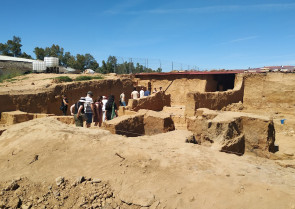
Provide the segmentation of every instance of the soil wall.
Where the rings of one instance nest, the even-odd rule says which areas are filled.
[[[138,76],[137,84],[143,86],[147,87],[151,86],[152,92],[155,87],[158,91],[161,86],[166,93],[171,95],[171,105],[186,105],[186,94],[193,91],[204,92],[216,91],[217,87],[217,83],[215,79],[214,80],[214,75],[195,75],[191,74],[175,75],[151,75],[145,76]]]
[[[119,106],[119,96],[124,90],[127,101],[128,100],[133,89],[133,82],[129,79],[120,79],[114,80],[110,79],[108,80],[89,81],[79,82],[75,82],[68,84],[61,84],[57,85],[53,88],[41,93],[24,94],[20,94],[0,95],[0,113],[10,111],[18,110],[31,113],[40,113],[55,114],[59,115],[62,113],[59,109],[61,102],[62,98],[62,94],[66,94],[69,100],[70,105],[74,104],[80,97],[85,96],[88,91],[92,91],[94,95],[93,99],[95,99],[99,96],[104,95],[108,96],[112,93],[115,97],[115,101]],[[68,115],[70,113],[68,107]]]
[[[281,73],[268,73],[266,74],[251,74],[246,76],[244,81],[245,85],[244,94],[244,106],[249,109],[253,108],[258,109],[271,109],[275,111],[279,111],[286,112],[290,111],[293,112],[295,108],[294,103],[295,105],[295,74],[287,73],[289,74]]]
[[[243,102],[244,89],[243,80],[243,75],[236,75],[235,82],[235,86],[233,90],[224,91],[210,92],[195,92],[197,91],[187,93],[186,98],[185,115],[189,116],[193,116],[195,115],[195,111],[199,108],[207,108],[213,110],[220,110],[224,107],[230,104],[234,103],[238,103],[239,101]]]

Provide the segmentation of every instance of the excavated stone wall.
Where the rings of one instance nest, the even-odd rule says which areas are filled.
[[[171,105],[185,105],[186,101],[186,94],[193,91],[204,92],[208,92],[217,90],[217,83],[215,79],[214,80],[214,75],[196,75],[192,74],[174,75],[155,75],[151,74],[151,75],[139,77],[136,81],[138,85],[144,86],[148,88],[150,81],[151,92],[156,87],[158,91],[161,86],[166,94],[171,94]]]
[[[157,112],[149,110],[140,110],[137,114],[131,115],[125,115],[106,122],[104,128],[114,134],[118,134],[123,135],[130,137],[135,137],[143,135],[153,135],[161,133],[164,133],[175,130],[174,124],[169,114],[165,113]]]
[[[187,128],[195,134],[196,141],[201,144],[208,144],[220,151],[241,155],[247,152],[254,152],[261,156],[265,156],[270,152],[274,152],[275,148],[274,144],[275,140],[275,131],[272,119],[247,113],[231,112],[221,112],[210,110],[205,108],[197,109],[196,116],[187,118]]]
[[[141,109],[146,109],[150,110],[159,111],[163,110],[163,107],[166,106],[170,106],[171,102],[171,96],[169,95],[167,95],[163,92],[159,92],[146,97],[135,99],[129,99],[128,104],[128,108],[133,111],[137,111]]]
[[[133,85],[132,80],[128,79],[116,79],[118,80],[109,79],[107,80],[86,81],[80,82],[75,82],[68,84],[60,84],[52,88],[40,93],[24,94],[10,94],[0,95],[0,113],[8,111],[13,111],[18,110],[26,112],[35,113],[43,113],[61,115],[61,111],[59,109],[62,99],[62,94],[66,94],[69,100],[70,105],[74,104],[80,97],[85,96],[88,91],[93,91],[95,100],[98,96],[104,95],[108,96],[112,93],[115,97],[115,101],[116,101],[118,105],[119,95],[124,91],[127,101],[130,97],[130,94],[133,90]],[[70,113],[68,107],[68,114]]]
[[[243,75],[236,75],[235,82],[235,86],[233,90],[224,91],[210,92],[191,92],[187,93],[186,97],[186,101],[185,112],[186,116],[193,116],[195,115],[195,111],[199,108],[206,108],[214,110],[220,110],[230,104],[235,103],[241,102],[243,101],[244,91],[243,79]]]

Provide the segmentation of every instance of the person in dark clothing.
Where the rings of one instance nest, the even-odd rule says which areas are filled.
[[[105,110],[106,112],[106,120],[110,120],[113,119],[113,118],[118,116],[117,111],[118,107],[117,109],[117,106],[115,102],[115,98],[114,95],[110,95],[107,103],[106,104]]]
[[[83,122],[86,118],[85,117],[84,107],[85,99],[84,97],[81,97],[79,101],[71,106],[70,111],[72,116],[73,114],[75,122],[75,123],[77,127],[83,127]]]
[[[62,98],[60,109],[63,113],[63,115],[66,115],[68,107],[68,103],[69,105],[68,100],[66,95],[63,95],[63,100]]]

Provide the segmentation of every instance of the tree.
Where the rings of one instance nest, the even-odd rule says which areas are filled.
[[[100,72],[104,74],[108,73],[107,66],[106,62],[103,60],[102,61],[102,67],[100,68]]]
[[[109,56],[107,62],[108,73],[115,73],[117,68],[117,58],[114,56]]]
[[[99,65],[92,55],[87,53],[87,54],[84,55],[85,59],[85,63],[84,68],[87,69],[98,70],[96,69],[100,66]]]
[[[7,43],[9,49],[14,57],[20,57],[22,53],[21,54],[21,50],[22,44],[20,44],[21,40],[21,38],[19,37],[13,36],[13,40],[8,40]]]
[[[76,58],[75,69],[77,69],[81,71],[83,71],[85,68],[85,62],[86,60],[84,55],[78,54],[77,53]]]
[[[29,55],[24,52],[23,52],[20,57],[28,59],[33,59],[31,55]]]
[[[8,56],[21,57],[22,53],[21,50],[22,44],[20,44],[22,38],[15,36],[14,35],[12,40],[8,40],[7,43],[4,44],[0,43],[0,54]]]
[[[35,47],[34,52],[36,56],[36,59],[40,60],[44,60],[45,54],[45,50],[43,48]]]

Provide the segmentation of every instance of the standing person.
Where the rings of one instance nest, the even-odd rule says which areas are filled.
[[[144,92],[143,88],[141,88],[140,93],[140,98],[143,98],[144,96]]]
[[[148,89],[144,92],[144,96],[149,96],[150,95],[150,91]]]
[[[63,97],[61,104],[60,109],[63,113],[63,115],[66,115],[69,103],[68,102],[67,96],[64,94]]]
[[[120,96],[120,101],[122,106],[126,106],[125,97],[125,95],[123,91],[122,94]]]
[[[160,88],[159,86],[159,91],[162,92],[163,91],[161,86]]]
[[[106,96],[103,96],[102,103],[102,107],[103,117],[102,118],[104,123],[105,121],[106,116],[105,113],[105,109],[107,101],[108,101]]]
[[[103,116],[102,109],[103,104],[102,101],[102,96],[100,96],[96,99],[98,100],[95,100],[94,107],[94,113],[93,122],[95,123],[94,126],[100,125],[98,126],[101,127],[102,121],[102,114]]]
[[[85,98],[85,104],[84,106],[85,110],[85,114],[87,118],[86,122],[86,126],[88,129],[91,125],[93,116],[94,109],[94,105],[92,97],[93,97],[93,94],[90,90],[87,94],[87,96]]]
[[[153,93],[157,93],[158,92],[156,88],[155,87]]]
[[[135,87],[133,91],[131,94],[131,99],[135,99],[139,98],[139,94],[137,90],[136,89]]]
[[[74,116],[75,124],[77,127],[83,127],[83,122],[85,119],[84,108],[85,98],[83,97],[81,97],[79,101],[72,105],[70,108],[71,115],[73,115]]]
[[[115,102],[115,98],[114,95],[110,95],[108,100],[106,104],[105,111],[106,109],[106,120],[110,120],[118,116],[117,111],[117,106]]]

